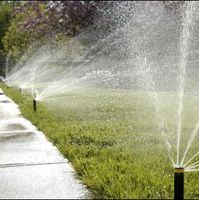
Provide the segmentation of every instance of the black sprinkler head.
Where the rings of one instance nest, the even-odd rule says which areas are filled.
[[[33,99],[33,109],[35,113],[37,110],[37,103],[35,99]]]
[[[183,200],[184,198],[184,168],[182,167],[176,167],[174,173],[174,200]]]

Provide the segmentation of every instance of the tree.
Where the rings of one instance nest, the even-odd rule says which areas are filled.
[[[12,14],[13,18],[7,31],[3,39],[4,53],[4,54],[8,55],[10,51],[15,62],[20,58],[23,53],[27,48],[29,46],[35,41],[42,40],[46,35],[46,30],[48,30],[46,27],[48,23],[44,20],[45,18],[45,2],[33,2],[29,1],[31,2],[24,2],[16,6],[15,7]]]
[[[11,17],[11,13],[12,7],[10,3],[9,5],[9,3],[5,1],[1,1],[0,4],[0,75],[3,75],[4,71],[3,65],[4,67],[5,63],[5,56],[3,54],[3,46],[2,39],[4,36],[9,26]]]
[[[73,36],[77,35],[80,31],[83,28],[92,23],[92,17],[93,17],[96,10],[96,7],[97,3],[92,1],[50,1],[47,5],[47,6],[49,10],[49,17],[51,24],[51,30],[53,30],[57,33],[62,33],[66,35]]]
[[[46,39],[50,38],[50,42],[56,42],[61,39],[75,36],[82,30],[80,29],[84,27],[91,23],[93,14],[95,11],[95,3],[91,1],[29,1],[25,1],[16,6],[13,12],[13,18],[11,23],[3,39],[4,49],[4,53],[7,54],[11,51],[11,53],[15,60],[19,58],[22,52],[29,46],[36,41],[40,41],[41,44]]]

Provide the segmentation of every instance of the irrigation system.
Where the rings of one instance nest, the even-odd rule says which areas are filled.
[[[184,168],[180,167],[179,168],[175,168],[174,177],[174,199],[177,200],[183,200],[184,198]]]
[[[133,5],[126,5],[117,10],[110,10],[117,16],[125,16],[125,20],[118,20],[118,28],[121,22],[126,24],[122,28],[118,29],[114,27],[112,32],[107,37],[106,35],[84,49],[79,53],[78,51],[80,44],[76,45],[72,40],[66,45],[58,49],[53,50],[47,45],[38,49],[23,66],[19,69],[17,64],[10,75],[7,73],[6,81],[7,87],[16,85],[16,79],[19,84],[19,91],[22,92],[23,85],[27,85],[27,90],[31,91],[33,104],[33,111],[37,112],[37,101],[46,101],[53,98],[63,97],[70,92],[77,89],[88,88],[103,88],[125,90],[130,91],[129,89],[143,92],[147,94],[153,104],[158,121],[161,126],[162,120],[158,120],[162,117],[164,122],[168,122],[168,126],[165,125],[165,131],[161,128],[161,135],[168,148],[174,170],[174,200],[180,200],[184,199],[184,172],[199,171],[199,161],[194,163],[194,159],[199,153],[197,153],[185,164],[187,154],[199,131],[199,123],[197,115],[194,119],[196,120],[191,135],[183,135],[183,131],[186,126],[182,126],[183,122],[183,116],[187,108],[184,99],[189,97],[199,101],[199,84],[198,86],[199,79],[196,75],[199,71],[197,67],[198,65],[198,18],[199,3],[188,1],[173,14],[160,3],[155,4],[148,8],[145,3]],[[176,134],[172,133],[169,128],[170,124],[170,115],[176,119],[177,129]],[[186,142],[186,147],[184,156],[180,165],[181,146]],[[177,150],[177,162],[173,161],[172,155],[175,145]],[[126,14],[128,9],[137,14],[127,16]],[[76,40],[83,40],[86,34],[82,33]],[[186,165],[193,161],[193,165],[192,163],[187,171]],[[65,56],[65,51],[70,52],[71,56]],[[165,111],[169,107],[169,114]],[[193,122],[191,117],[190,126]],[[177,98],[173,99],[177,93]],[[94,37],[90,34],[90,38]]]

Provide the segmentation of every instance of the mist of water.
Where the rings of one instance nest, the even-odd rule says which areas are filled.
[[[90,88],[104,88],[116,91],[122,90],[130,93],[138,91],[150,99],[154,109],[154,119],[157,123],[157,131],[164,142],[173,166],[186,166],[187,171],[194,171],[198,166],[198,162],[192,162],[198,155],[197,151],[191,156],[189,152],[196,137],[198,132],[199,126],[198,119],[195,127],[191,127],[193,132],[183,133],[184,114],[186,115],[184,102],[187,97],[198,99],[197,87],[197,67],[198,61],[197,57],[198,49],[197,31],[198,21],[198,2],[185,2],[182,6],[179,2],[179,7],[174,13],[165,7],[163,2],[116,2],[111,5],[101,9],[101,16],[97,18],[94,24],[86,29],[78,36],[69,40],[58,46],[53,46],[50,42],[30,54],[28,50],[17,64],[8,74],[6,79],[7,83],[30,93],[38,101],[42,101],[50,103],[55,101],[65,103],[70,98],[69,94],[72,92],[86,91]],[[93,95],[97,95],[97,90]]]
[[[181,130],[182,118],[183,106],[184,90],[185,86],[185,82],[186,68],[187,60],[189,49],[189,42],[190,36],[191,34],[190,29],[192,25],[193,6],[193,2],[186,2],[186,10],[183,17],[183,24],[180,47],[180,62],[179,60],[180,66],[180,71],[179,69],[180,74],[179,93],[178,115],[178,119],[177,136],[177,162],[176,160],[177,166],[179,166],[180,158],[180,150]]]

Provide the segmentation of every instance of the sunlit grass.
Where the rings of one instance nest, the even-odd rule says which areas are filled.
[[[119,90],[115,91],[102,89],[69,93],[64,99],[59,97],[52,99],[47,103],[43,102],[38,102],[38,112],[34,113],[32,107],[32,100],[30,96],[24,93],[20,94],[16,89],[12,88],[7,89],[5,85],[0,84],[0,86],[5,92],[9,96],[19,105],[23,115],[32,121],[59,149],[73,164],[79,177],[91,191],[91,197],[100,198],[158,198],[162,199],[169,198],[173,198],[173,168],[171,162],[168,157],[164,142],[158,129],[159,122],[157,118],[153,104],[153,96],[147,96],[139,91],[135,92]],[[176,106],[175,102],[176,96],[171,94],[162,94],[161,103],[166,96],[169,103],[163,102],[167,105],[161,110],[162,114],[167,120],[165,131],[175,138],[172,132],[176,117],[173,110]],[[185,103],[186,117],[183,129],[186,133],[192,129],[199,113],[197,106],[192,106],[198,102],[194,99],[187,99]],[[186,173],[185,178],[185,198],[198,198],[199,194],[198,173]],[[198,143],[196,142],[193,148],[197,149]],[[176,141],[172,141],[174,146]],[[194,111],[194,117],[191,111]],[[171,109],[172,112],[167,111]]]

